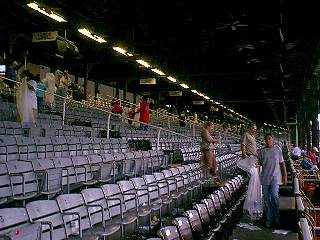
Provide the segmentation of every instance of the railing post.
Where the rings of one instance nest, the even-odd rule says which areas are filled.
[[[109,113],[107,121],[107,139],[109,139],[110,135],[110,127],[111,113]]]
[[[157,139],[157,150],[160,150],[160,140],[161,128],[158,128]]]
[[[64,96],[63,101],[63,105],[62,120],[62,125],[66,124],[65,123],[65,118],[66,112],[65,114],[66,110],[66,99]]]

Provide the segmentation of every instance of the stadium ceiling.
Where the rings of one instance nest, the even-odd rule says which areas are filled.
[[[233,1],[229,0],[216,2],[207,0],[202,1],[168,0],[158,1],[142,0],[136,1],[114,0],[88,0],[84,1],[72,0],[58,0],[38,1],[39,7],[48,13],[55,12],[66,21],[59,22],[49,18],[33,8],[27,6],[28,1],[9,1],[5,0],[0,2],[1,11],[0,20],[0,52],[16,54],[28,51],[28,57],[34,61],[48,61],[55,66],[63,64],[77,74],[84,74],[85,65],[90,66],[89,78],[98,82],[117,82],[118,86],[127,87],[129,91],[150,92],[154,98],[164,98],[169,90],[182,90],[186,92],[183,97],[172,101],[181,108],[195,100],[203,100],[203,96],[196,94],[190,90],[196,90],[210,99],[214,106],[216,101],[259,123],[265,122],[280,125],[295,118],[305,94],[314,67],[319,59],[319,43],[320,37],[318,25],[319,19],[314,1],[299,3],[287,0],[271,1]],[[39,51],[39,46],[31,43],[32,32],[56,31],[71,42],[63,58],[56,57],[55,48],[49,46],[43,51]],[[153,71],[146,71],[145,67],[136,63],[140,58],[164,72],[165,76]],[[159,84],[144,86],[138,84],[140,78],[156,77]],[[111,47],[120,47],[128,52],[129,56],[115,50]],[[188,85],[189,89],[182,88],[181,82]],[[99,38],[107,41],[103,43],[96,42]],[[169,75],[178,81],[168,80]]]

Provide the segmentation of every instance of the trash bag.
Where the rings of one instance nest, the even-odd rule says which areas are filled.
[[[256,168],[256,160],[257,160],[255,156],[250,156],[247,158],[238,160],[237,165],[239,168],[247,172],[250,176],[250,180],[248,185],[247,194],[243,207],[243,213],[245,214],[253,221],[257,220],[261,218],[263,214],[262,193],[260,178],[258,170],[258,168]]]

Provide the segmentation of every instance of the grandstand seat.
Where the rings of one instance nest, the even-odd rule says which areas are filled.
[[[29,222],[29,218],[25,208],[2,208],[0,211],[0,239],[31,239],[40,240],[41,230],[41,223],[36,223],[32,224]]]
[[[71,158],[75,171],[76,175],[77,183],[81,183],[86,186],[92,185],[97,183],[98,182],[97,179],[94,179],[94,175],[91,167],[92,167],[89,163],[87,156],[72,156]]]
[[[135,211],[128,211],[131,209],[128,209],[124,202],[124,195],[122,195],[120,188],[118,184],[105,184],[101,186],[101,188],[107,201],[109,209],[111,219],[114,224],[122,224],[123,226],[123,235],[125,238],[126,234],[126,233],[130,233],[136,231],[138,227],[138,219],[137,212]]]
[[[98,232],[98,235],[105,236],[103,237],[108,237],[112,235],[117,235],[117,233],[121,228],[122,225],[118,224],[113,224],[111,219],[107,201],[104,196],[103,192],[101,188],[88,188],[90,189],[85,189],[81,191],[81,193],[83,197],[88,210],[91,225],[94,226],[102,223],[104,230],[103,232]],[[121,240],[122,236],[120,236]]]
[[[185,217],[180,217],[173,219],[173,223],[176,227],[177,228],[180,235],[182,239],[187,240],[191,240],[195,239],[193,237],[191,226],[187,218]]]
[[[39,193],[47,195],[49,199],[51,197],[50,196],[61,192],[62,190],[62,168],[55,168],[54,163],[51,159],[33,159],[32,162],[33,168],[36,173],[38,178],[39,178]]]
[[[36,145],[37,158],[49,158],[54,157],[54,150],[52,142],[50,137],[34,137],[35,147]]]
[[[187,218],[191,226],[193,234],[194,239],[201,239],[204,237],[202,224],[198,211],[194,209],[189,210],[185,211],[183,215]]]
[[[38,180],[36,175],[34,171],[33,172],[33,167],[31,162],[21,161],[10,161],[6,163],[9,177],[11,190],[12,194],[11,198],[14,200],[23,201],[23,205],[25,204],[25,200],[33,198],[39,194],[38,184]]]
[[[64,222],[64,218],[73,214],[61,213],[58,205],[56,200],[36,200],[38,201],[33,201],[26,204],[26,209],[28,213],[31,222],[34,223],[36,222],[45,223],[42,227],[41,239],[64,239],[70,236],[75,233],[72,228],[69,221]]]
[[[165,226],[167,227],[163,227],[159,230],[159,234],[163,240],[179,240],[180,238],[180,236],[176,227],[177,226]]]

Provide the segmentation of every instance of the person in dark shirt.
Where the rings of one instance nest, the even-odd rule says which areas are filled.
[[[8,80],[7,79],[10,79],[16,81],[17,71],[19,65],[17,61],[13,61],[10,65],[6,67],[5,78],[8,78],[3,81],[5,82],[5,85],[6,83],[9,87],[9,88],[13,89],[15,85],[15,82]]]

